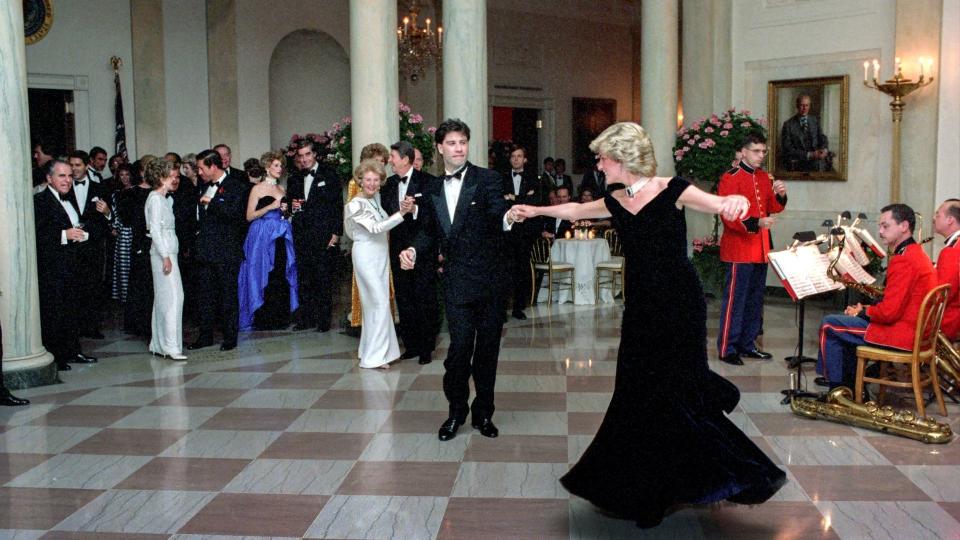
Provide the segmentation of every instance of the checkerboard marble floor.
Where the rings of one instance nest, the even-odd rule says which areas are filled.
[[[779,401],[789,376],[782,358],[794,352],[796,310],[784,301],[768,300],[764,347],[777,355],[774,361],[747,360],[745,367],[731,367],[711,359],[711,366],[741,388],[742,401],[731,417],[790,477],[773,501],[759,506],[686,509],[670,515],[659,528],[642,532],[628,522],[608,519],[562,489],[557,480],[584,450],[600,422],[613,388],[621,311],[619,306],[537,306],[528,321],[510,321],[505,328],[497,388],[499,439],[484,439],[467,425],[452,442],[437,441],[436,430],[447,414],[441,384],[447,334],[430,366],[404,360],[387,371],[357,369],[356,339],[335,333],[259,333],[246,336],[235,351],[194,353],[186,366],[150,358],[143,342],[112,334],[106,341],[86,342],[84,348],[102,361],[61,374],[65,384],[17,392],[33,402],[28,408],[0,408],[0,538],[117,539],[284,538],[671,538],[903,538],[960,538],[960,443],[936,446],[793,416]],[[808,308],[806,354],[815,353],[815,329],[820,310]],[[717,304],[711,302],[711,330],[715,333]],[[950,405],[950,421],[960,418],[960,407]]]

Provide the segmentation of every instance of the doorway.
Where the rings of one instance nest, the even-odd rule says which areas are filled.
[[[31,145],[37,141],[43,141],[46,150],[56,157],[63,155],[67,152],[76,148],[76,139],[73,90],[28,88],[28,99]]]
[[[527,168],[535,173],[539,173],[539,156],[540,130],[537,126],[541,121],[539,109],[514,107],[495,107],[493,109],[493,140],[498,141],[508,140],[525,147],[527,156]],[[490,161],[489,167],[502,172],[508,171],[510,167],[508,159],[509,155],[496,154],[496,163]]]

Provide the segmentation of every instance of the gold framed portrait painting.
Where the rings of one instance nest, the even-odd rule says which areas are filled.
[[[847,76],[826,77],[770,81],[768,85],[769,153],[770,169],[777,178],[796,180],[823,180],[846,181],[847,172],[849,80]]]

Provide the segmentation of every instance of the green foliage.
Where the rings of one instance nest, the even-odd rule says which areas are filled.
[[[681,128],[677,133],[673,153],[677,173],[683,177],[711,183],[714,192],[722,174],[731,168],[735,160],[739,143],[747,133],[757,132],[766,136],[766,123],[763,119],[755,120],[747,110],[739,111],[729,109],[719,115],[715,114],[699,119],[689,126]]]

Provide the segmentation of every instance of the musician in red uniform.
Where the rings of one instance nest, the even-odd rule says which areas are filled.
[[[783,211],[787,201],[786,186],[782,181],[774,181],[761,167],[767,153],[766,140],[759,132],[746,135],[740,146],[741,159],[737,165],[721,177],[718,189],[719,196],[738,194],[745,196],[750,202],[749,214],[742,220],[723,220],[723,232],[720,242],[720,257],[727,271],[720,316],[720,326],[717,343],[720,359],[728,364],[743,365],[742,357],[764,359],[770,359],[771,355],[756,348],[755,342],[762,329],[763,296],[766,282],[767,256],[772,246],[770,227],[775,223],[771,215]]]
[[[947,199],[937,210],[934,216],[934,231],[945,238],[945,246],[941,251],[938,257],[936,268],[939,284],[950,284],[949,294],[941,325],[941,331],[952,341],[960,340],[960,241],[960,199]]]
[[[856,367],[856,347],[865,344],[901,350],[911,350],[920,308],[924,298],[937,284],[937,275],[929,258],[913,237],[916,220],[914,211],[905,204],[891,204],[881,209],[878,229],[881,240],[889,247],[894,247],[893,255],[889,259],[883,298],[875,305],[865,307],[859,304],[847,307],[844,315],[828,315],[823,318],[820,329],[817,373],[826,378],[831,389],[841,386],[854,387]]]

